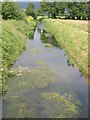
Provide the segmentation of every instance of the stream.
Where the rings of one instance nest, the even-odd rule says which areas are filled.
[[[3,96],[2,105],[3,118],[87,118],[88,116],[88,86],[86,78],[81,73],[76,65],[74,66],[71,64],[67,62],[68,58],[67,54],[65,54],[64,50],[59,48],[57,42],[54,37],[50,34],[41,29],[42,24],[40,22],[35,29],[34,38],[32,39],[27,39],[26,44],[26,48],[23,52],[19,57],[11,69],[11,72],[16,72],[16,75],[12,75],[14,76],[8,78],[7,83],[8,89],[7,93]]]

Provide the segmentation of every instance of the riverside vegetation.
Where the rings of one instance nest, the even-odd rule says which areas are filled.
[[[1,43],[2,51],[2,66],[1,70],[2,74],[2,84],[0,82],[0,86],[2,85],[3,89],[1,90],[6,91],[6,88],[7,90],[5,83],[6,83],[6,79],[9,75],[10,77],[9,69],[13,64],[16,60],[20,54],[25,48],[26,39],[27,37],[32,38],[34,34],[34,29],[36,25],[36,24],[35,20],[31,17],[29,15],[29,17],[25,15],[25,14],[20,11],[20,8],[18,8],[17,4],[10,2],[12,3],[7,3],[7,2],[2,5],[3,10],[2,8],[2,19],[3,17],[2,22],[2,45]],[[11,4],[14,9],[15,7],[15,12],[13,11],[15,13],[10,13],[9,8],[10,10],[11,8]],[[7,8],[9,13],[8,15],[6,14],[5,7],[6,6],[8,5],[8,7]],[[7,16],[9,15],[10,14],[10,16]]]
[[[69,118],[73,117],[76,118],[82,116],[83,113],[85,113],[84,110],[87,111],[86,107],[81,112],[80,108],[83,108],[83,103],[80,98],[79,98],[74,90],[73,91],[74,86],[76,86],[75,84],[76,80],[79,85],[79,81],[81,86],[82,82],[81,83],[80,79],[82,80],[82,77],[76,75],[80,72],[79,71],[77,72],[73,71],[74,69],[73,67],[69,67],[67,63],[67,59],[63,59],[65,58],[63,51],[59,49],[60,48],[54,46],[53,41],[52,35],[51,35],[47,33],[46,32],[42,34],[39,29],[41,25],[40,26],[40,22],[36,28],[33,40],[28,39],[26,43],[26,50],[21,54],[19,58],[15,63],[10,69],[11,75],[7,80],[7,86],[8,90],[6,94],[3,95],[3,101],[5,101],[3,105],[3,109],[4,109],[3,113],[3,117],[14,118],[36,118],[40,117],[59,118]],[[61,77],[67,75],[64,73],[66,69],[66,73],[68,70],[71,76],[72,73],[72,77],[66,76],[62,81]],[[71,81],[67,83],[67,84],[61,82],[65,81],[64,82],[70,79],[73,80],[74,84],[73,86]],[[53,69],[49,66],[51,64],[52,67],[53,65],[55,69]],[[73,79],[73,78],[75,78],[76,76],[77,80]],[[45,34],[45,36],[44,37],[41,35]],[[46,36],[46,42],[45,40],[44,42],[45,38]],[[57,70],[58,72],[59,70],[59,76],[58,74]],[[62,73],[63,73],[65,74],[63,76]],[[52,46],[50,45],[52,42]],[[79,88],[76,88],[75,90]],[[79,91],[81,90],[76,90]]]
[[[22,12],[16,3],[13,2],[9,3],[7,2],[2,4],[2,16],[3,20],[2,21],[3,26],[2,27],[2,40],[3,38],[2,45],[2,54],[3,52],[2,68],[1,68],[3,83],[4,83],[9,74],[9,72],[8,70],[13,63],[14,63],[16,59],[23,49],[25,49],[25,42],[26,36],[31,38],[33,37],[34,29],[35,25],[36,27],[36,23],[34,19],[35,18],[36,20],[36,15],[35,13],[33,4],[29,4],[29,5],[25,11],[26,12]],[[44,19],[43,21],[45,24],[48,32],[52,33],[58,42],[60,47],[63,47],[67,53],[71,56],[72,60],[69,59],[68,61],[72,61],[72,65],[73,63],[73,61],[79,66],[80,70],[86,76],[88,76],[88,25],[87,21],[78,21],[68,20],[52,19],[48,18],[50,19]],[[41,3],[41,8],[39,9],[38,10],[38,14],[46,11],[45,7],[46,9],[47,4],[50,6],[51,4],[49,3],[45,3]],[[56,3],[54,7],[55,7],[55,11],[57,10],[56,8],[59,8],[59,4]],[[61,12],[65,10],[65,6],[67,6],[66,4],[61,6],[63,6]],[[80,15],[80,19],[86,17],[85,19],[87,19],[87,16]],[[85,4],[85,9],[87,14],[87,4]],[[11,7],[15,9],[11,12]],[[83,6],[83,4],[80,4],[79,7]],[[76,4],[75,3],[74,7],[77,8]],[[44,10],[42,11],[42,7],[44,7]],[[30,16],[27,18],[26,14]],[[57,16],[56,12],[55,12],[55,16]],[[34,17],[30,17],[31,14]],[[51,12],[50,14],[53,19]],[[73,14],[77,16],[77,14],[74,14],[73,12]],[[59,11],[60,13],[60,9],[58,9]],[[54,17],[54,12],[53,15]],[[12,43],[14,42],[15,44]],[[51,3],[53,4],[55,3]],[[7,6],[7,10],[6,8]],[[8,9],[8,13],[7,11]],[[75,16],[74,17],[75,19]]]
[[[51,19],[44,19],[43,22],[45,25],[47,29],[47,31],[54,35],[54,36],[56,39],[60,47],[64,48],[64,49],[72,59],[75,64],[77,64],[77,65],[82,73],[86,76],[88,76],[88,21],[79,21],[67,20]]]
[[[30,3],[26,10],[23,13],[17,4],[13,2],[4,2],[2,8],[2,19],[3,17],[2,24],[2,44],[0,44],[0,47],[2,47],[2,66],[1,70],[2,74],[3,92],[6,92],[6,94],[3,94],[2,101],[3,99],[3,118],[35,118],[39,117],[44,118],[42,117],[57,118],[77,118],[82,116],[87,117],[87,113],[88,109],[87,101],[88,97],[87,93],[87,85],[85,79],[76,67],[69,66],[66,61],[74,62],[78,65],[83,74],[88,75],[87,66],[87,50],[88,48],[87,43],[88,43],[87,39],[88,35],[87,28],[87,23],[83,21],[79,27],[78,21],[72,21],[56,19],[44,19],[43,22],[46,27],[39,23],[34,33],[34,31],[36,24],[36,14],[34,10],[34,6]],[[56,13],[53,12],[59,8],[58,3],[52,3],[51,6],[53,5],[55,9],[51,9],[52,12],[49,14],[52,18],[56,17]],[[65,49],[68,54],[71,57],[67,60],[67,57],[64,52],[58,48],[59,46]],[[84,19],[87,19],[87,16],[80,16]],[[20,53],[26,48],[23,55]],[[21,54],[20,58],[17,61],[17,57]],[[40,17],[39,20],[43,20]],[[76,8],[77,3],[74,7]],[[35,35],[33,39],[33,34]],[[79,18],[77,15],[77,19]],[[42,10],[45,12],[47,11]],[[71,24],[69,24],[72,23],[72,27]],[[27,43],[26,41],[27,38]]]

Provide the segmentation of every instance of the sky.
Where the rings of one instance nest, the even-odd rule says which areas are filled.
[[[22,9],[26,9],[29,3],[33,3],[34,5],[35,12],[39,6],[40,8],[40,2],[17,2],[21,8]]]

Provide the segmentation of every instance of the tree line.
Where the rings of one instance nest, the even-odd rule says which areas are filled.
[[[57,18],[58,15],[59,18],[63,18],[61,17],[64,16],[64,18],[69,19],[74,19],[81,20],[79,19],[85,20],[90,19],[90,15],[89,12],[90,14],[89,5],[90,7],[89,3],[85,2],[40,2],[40,8],[37,9],[37,14],[34,9],[34,5],[33,3],[29,3],[28,7],[26,8],[25,12],[22,12],[22,11],[19,6],[19,5],[14,2],[4,2],[2,5],[2,12],[1,10],[2,18],[5,19],[21,19],[25,18],[25,15],[30,16],[31,16],[35,19],[36,19],[38,14],[38,16],[41,15],[48,15],[49,18],[55,18],[53,19]]]
[[[66,19],[76,19],[81,20],[79,19],[85,20],[89,18],[90,18],[88,4],[87,2],[40,2],[40,5],[41,7],[37,9],[37,14],[40,15],[48,15],[49,18],[54,18],[54,19],[58,16],[65,16]]]

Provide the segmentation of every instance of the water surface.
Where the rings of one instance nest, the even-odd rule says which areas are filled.
[[[8,91],[7,92],[3,97],[3,118],[49,118],[47,117],[54,118],[87,118],[88,116],[88,87],[87,82],[85,78],[81,73],[77,67],[72,65],[68,64],[68,57],[63,50],[58,47],[58,44],[55,39],[52,35],[41,30],[41,23],[39,23],[35,31],[33,39],[27,39],[26,46],[26,50],[20,55],[18,59],[12,67],[11,70],[17,69],[22,74],[19,76],[15,76],[8,78],[8,82],[7,83],[8,87]]]

